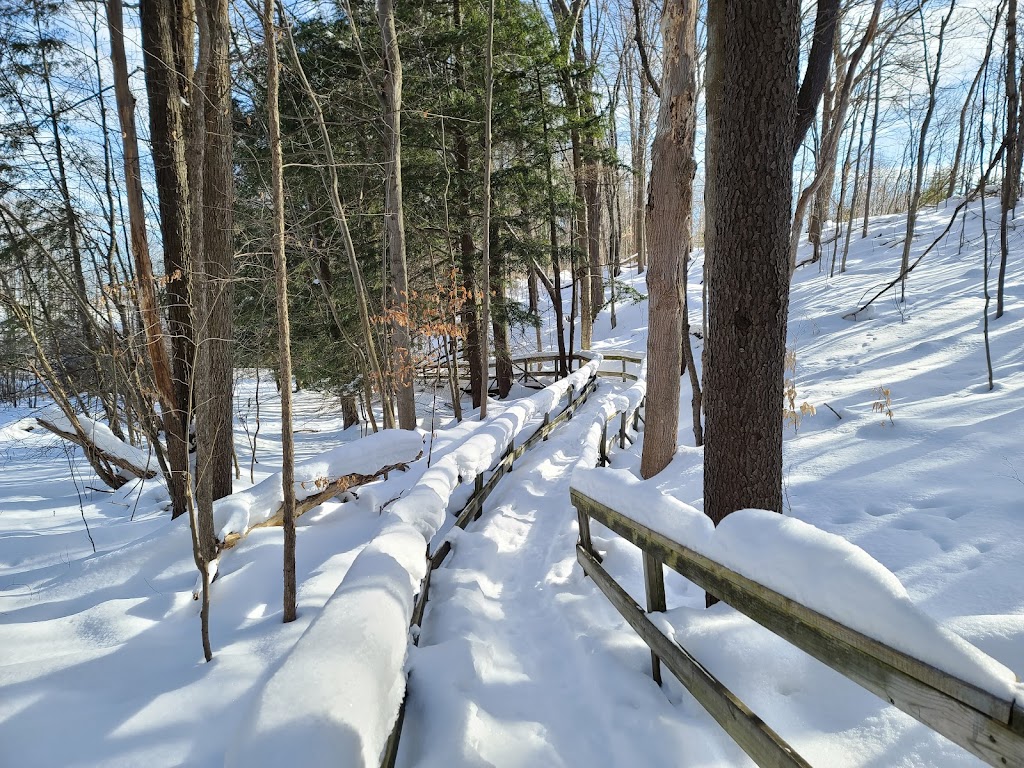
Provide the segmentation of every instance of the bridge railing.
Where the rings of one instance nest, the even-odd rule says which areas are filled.
[[[658,629],[647,613],[666,611],[663,565],[668,567],[779,636],[993,766],[1024,766],[1024,708],[1019,698],[1007,693],[997,694],[865,634],[741,574],[710,557],[680,543],[630,516],[628,502],[610,506],[573,486],[570,497],[580,519],[580,538],[577,548],[577,561],[652,651],[652,674],[660,684],[663,663],[753,760],[760,766],[809,766],[800,755],[684,649]],[[592,542],[590,523],[596,521],[638,547],[642,552],[646,602],[646,612],[609,574]],[[968,648],[973,659],[985,656],[972,646]]]

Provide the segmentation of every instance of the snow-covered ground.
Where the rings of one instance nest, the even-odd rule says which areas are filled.
[[[212,605],[214,662],[203,664],[187,524],[167,519],[165,492],[156,480],[104,493],[83,460],[40,429],[26,432],[28,410],[0,410],[0,755],[3,766],[222,765],[265,687],[387,519],[378,510],[425,473],[425,460],[344,502],[329,502],[299,519],[299,620],[281,625],[281,529],[258,529],[223,557]],[[786,514],[843,537],[895,573],[918,608],[1021,675],[1024,670],[1024,290],[1022,232],[1012,232],[1006,316],[990,324],[996,389],[987,391],[982,333],[980,206],[974,204],[942,244],[910,275],[905,306],[885,297],[859,322],[843,319],[873,287],[884,285],[898,270],[903,216],[875,219],[866,240],[854,233],[847,273],[830,279],[811,264],[796,274],[790,312],[790,346],[796,354],[796,400],[817,406],[786,438]],[[736,766],[749,762],[673,679],[661,690],[649,679],[650,652],[575,564],[576,519],[567,486],[592,418],[623,385],[604,379],[598,390],[570,422],[524,457],[488,500],[483,517],[454,539],[453,554],[436,573],[418,648],[409,655],[410,695],[399,766]],[[703,608],[703,593],[669,573],[666,624],[680,642],[815,766],[954,766],[979,764],[974,758],[727,607]],[[359,438],[358,428],[342,432],[340,407],[312,393],[299,393],[296,425],[300,460]],[[702,508],[701,451],[693,447],[685,378],[678,457],[652,484],[696,509]],[[614,331],[605,311],[595,327],[596,348],[645,350],[646,303],[619,307]],[[604,565],[637,597],[643,596],[639,551],[595,525],[595,545],[605,553]],[[272,382],[263,381],[256,483],[279,469],[279,412]],[[248,488],[254,381],[239,384],[236,443],[243,476],[236,486]],[[921,212],[915,253],[930,244],[948,222],[953,205]],[[431,449],[433,463],[478,428],[470,422],[437,431]],[[690,272],[691,323],[700,328],[700,253]],[[613,454],[612,466],[636,473],[641,444]],[[883,388],[890,392],[892,420],[875,411]],[[433,396],[421,394],[428,430]],[[324,642],[325,672],[334,649]],[[643,278],[623,277],[643,292]]]

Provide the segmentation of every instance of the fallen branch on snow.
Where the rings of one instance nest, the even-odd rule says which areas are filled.
[[[156,476],[156,471],[150,467],[150,458],[146,451],[126,443],[115,436],[107,426],[81,415],[76,415],[78,430],[63,413],[55,411],[36,417],[36,423],[61,438],[77,445],[84,451],[91,464],[97,471],[104,483],[116,489],[132,478],[150,479]]]

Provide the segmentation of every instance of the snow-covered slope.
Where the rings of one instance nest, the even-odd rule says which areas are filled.
[[[377,510],[424,472],[418,465],[344,504],[328,503],[298,521],[299,621],[280,624],[280,530],[258,529],[224,558],[212,601],[214,663],[202,663],[187,527],[167,520],[160,483],[132,484],[115,494],[96,491],[86,465],[49,436],[23,430],[27,410],[0,412],[0,766],[219,765],[264,684],[338,587],[358,553],[381,529]],[[995,390],[985,383],[980,207],[976,202],[909,278],[905,306],[886,296],[857,322],[842,318],[898,271],[903,217],[876,218],[865,240],[855,231],[846,274],[830,278],[810,264],[795,276],[789,326],[798,399],[817,406],[786,438],[786,514],[854,542],[898,577],[915,605],[1019,674],[1024,670],[1024,278],[1022,232],[1012,231],[1006,315],[990,324]],[[746,759],[674,680],[660,690],[649,678],[649,652],[574,563],[576,526],[566,487],[590,419],[617,385],[607,382],[565,428],[528,455],[493,494],[480,521],[455,540],[452,558],[437,574],[419,649],[411,656],[412,691],[400,765],[499,766],[746,765]],[[680,642],[816,766],[976,766],[967,754],[723,605],[705,611],[700,590],[670,574],[666,622]],[[341,430],[339,409],[312,394],[302,394],[297,428],[300,459],[359,437]],[[700,510],[702,452],[692,446],[685,378],[678,455],[655,485]],[[616,329],[603,312],[594,331],[598,349],[646,348],[646,303],[618,307]],[[596,533],[606,566],[636,597],[643,594],[638,551],[615,536]],[[279,464],[277,402],[264,385],[256,481],[267,478]],[[922,212],[915,249],[918,254],[947,224],[953,204]],[[431,446],[434,462],[478,427],[471,422],[438,433]],[[700,253],[690,273],[691,323],[700,328]],[[613,455],[613,467],[636,472],[641,445]],[[252,433],[252,381],[240,385],[238,404]],[[249,443],[240,421],[236,441],[247,487]],[[888,388],[893,419],[874,411]],[[83,515],[97,547],[95,556],[83,525]],[[989,205],[992,245],[996,206]],[[640,291],[643,277],[625,276]]]

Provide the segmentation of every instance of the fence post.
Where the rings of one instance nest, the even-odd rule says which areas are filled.
[[[545,413],[542,425],[542,429],[546,429],[550,422],[550,413]],[[547,441],[550,435],[545,431],[543,435],[542,441]]]
[[[643,555],[643,567],[647,608],[648,613],[655,612],[664,612],[666,608],[664,577],[662,562],[645,551]],[[661,666],[659,657],[652,650],[651,654],[653,679],[660,685],[662,684]]]
[[[569,402],[567,407],[569,411],[567,419],[570,420],[572,419],[572,409],[574,398],[574,393],[575,387],[570,384],[568,391]]]
[[[580,545],[590,554],[600,561],[600,556],[594,551],[593,546],[590,527],[590,516],[584,511],[582,507],[577,507]]]
[[[625,449],[626,445],[627,420],[627,416],[626,412],[622,412],[620,420],[619,439],[620,450]]]
[[[607,422],[602,423],[602,429],[599,456],[599,466],[603,467],[608,465],[607,442]]]
[[[622,379],[624,383],[626,380],[627,366],[627,362],[624,357],[621,362],[622,362]]]

